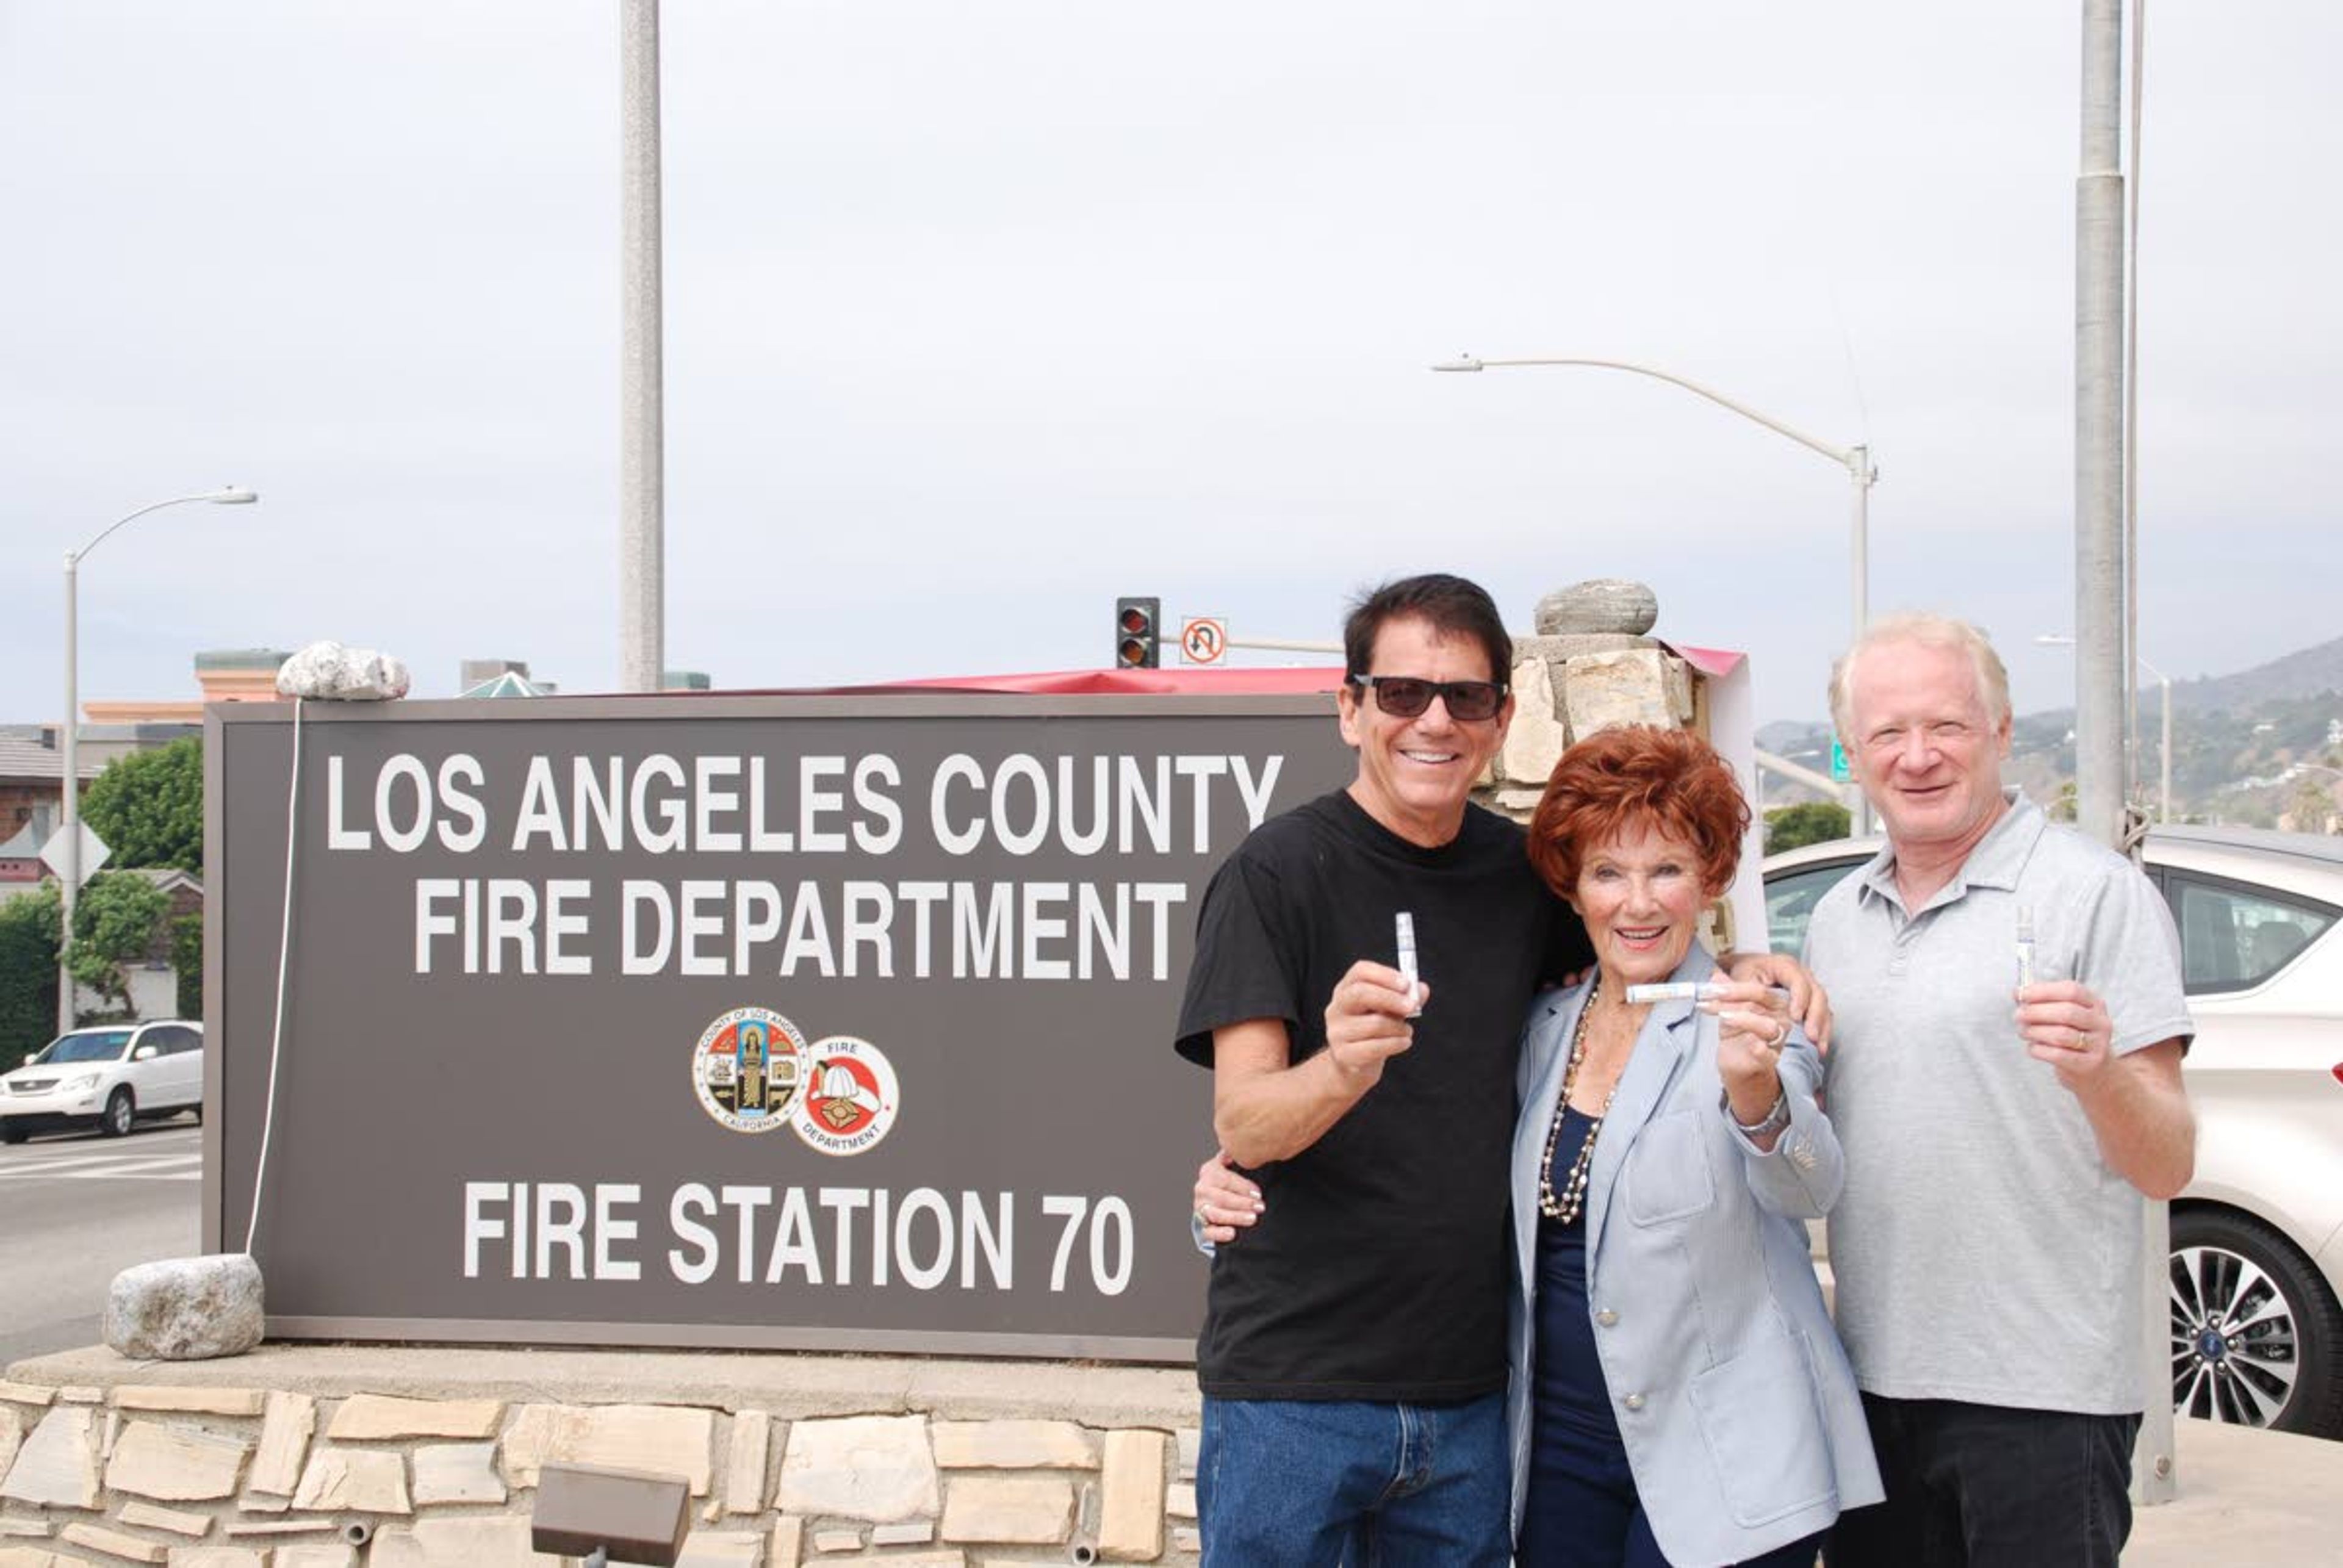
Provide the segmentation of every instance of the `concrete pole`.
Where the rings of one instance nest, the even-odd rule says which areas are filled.
[[[2083,15],[2081,158],[2077,182],[2077,770],[2078,826],[2091,837],[2119,849],[2124,827],[2126,699],[2129,674],[2125,504],[2125,183],[2121,165],[2122,0],[2085,0]],[[2169,1502],[2177,1493],[2168,1311],[2168,1207],[2145,1199],[2139,1292],[2145,1412],[2133,1459],[2133,1494],[2144,1506]]]
[[[78,890],[82,878],[78,799],[77,598],[78,553],[69,550],[64,556],[65,608],[65,714],[60,732],[62,765],[61,788],[63,840],[60,879],[61,920],[58,970],[57,1032],[62,1036],[75,1025],[75,980],[65,960],[65,949],[71,943]]]
[[[628,691],[659,691],[665,660],[663,618],[663,457],[662,307],[658,0],[620,0],[622,334],[620,464],[620,688]]]
[[[1867,498],[1877,475],[1869,459],[1867,445],[1856,445],[1848,450],[1848,468],[1855,482],[1851,560],[1852,627],[1850,647],[1861,638],[1868,624],[1867,594]],[[1859,783],[1841,787],[1847,789],[1852,836],[1864,837],[1871,832],[1870,808]],[[1843,745],[1853,738],[1842,738]]]
[[[2123,176],[2118,166],[2121,45],[2120,0],[2085,0],[2081,166],[2078,176],[2076,332],[2077,770],[2078,824],[2086,834],[2111,846],[2119,840],[2124,799],[2125,581],[2123,560]]]

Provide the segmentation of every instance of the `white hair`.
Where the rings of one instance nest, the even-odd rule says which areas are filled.
[[[1906,643],[1966,653],[1973,666],[1976,693],[1996,729],[2012,718],[2006,669],[1984,630],[1963,619],[1930,612],[1906,612],[1884,618],[1871,624],[1833,666],[1828,694],[1832,720],[1841,739],[1851,750],[1856,739],[1852,732],[1852,684],[1855,663],[1865,650],[1886,644]]]

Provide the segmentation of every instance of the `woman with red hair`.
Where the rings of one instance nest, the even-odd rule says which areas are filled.
[[[1695,938],[1703,914],[1732,882],[1750,814],[1732,771],[1697,735],[1622,727],[1574,745],[1553,772],[1529,830],[1533,864],[1583,920],[1597,957],[1591,978],[1534,1004],[1523,1043],[1512,1174],[1515,1278],[1509,1393],[1518,1562],[1523,1566],[1755,1563],[1808,1568],[1837,1513],[1882,1496],[1857,1393],[1813,1273],[1805,1221],[1828,1211],[1843,1175],[1839,1145],[1817,1102],[1824,1066],[1775,992],[1724,980]],[[1634,987],[1704,987],[1703,993],[1639,1000]]]

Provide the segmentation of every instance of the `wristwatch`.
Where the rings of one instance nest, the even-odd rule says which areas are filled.
[[[1757,1140],[1780,1131],[1788,1127],[1792,1119],[1785,1091],[1777,1091],[1775,1101],[1763,1118],[1754,1124],[1742,1123],[1732,1111],[1728,1093],[1720,1091],[1720,1106],[1735,1129],[1747,1139]]]

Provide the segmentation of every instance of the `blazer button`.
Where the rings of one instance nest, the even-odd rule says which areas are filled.
[[[1644,1397],[1639,1393],[1629,1393],[1624,1400],[1624,1406],[1631,1412],[1640,1412],[1644,1406]]]
[[[1617,1312],[1609,1309],[1603,1309],[1596,1313],[1595,1320],[1600,1326],[1606,1327],[1614,1326],[1618,1320]]]

